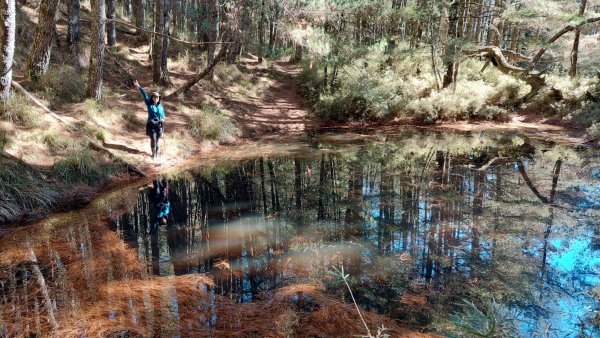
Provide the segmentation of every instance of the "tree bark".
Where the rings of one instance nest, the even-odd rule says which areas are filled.
[[[50,60],[53,36],[53,32],[55,25],[55,21],[59,0],[42,0],[40,6],[38,17],[38,24],[36,27],[35,37],[29,54],[25,74],[33,81],[38,81],[40,77],[47,72]]]
[[[152,54],[152,59],[153,81],[154,83],[162,85],[170,85],[169,77],[167,65],[167,57],[168,39],[162,36],[153,35]],[[155,27],[154,31],[160,32],[164,35],[168,35],[168,8],[169,0],[155,0],[155,15],[154,17]]]
[[[92,17],[91,30],[91,47],[88,77],[88,82],[87,97],[93,98],[98,102],[102,97],[102,84],[103,68],[105,45],[105,23],[106,19],[105,14],[105,0],[91,0]]]
[[[1,48],[0,53],[0,101],[5,104],[8,100],[10,95],[10,90],[12,79],[12,72],[15,44],[16,22],[16,13],[15,0],[0,0],[0,14],[2,22],[2,29],[0,29],[0,44]]]
[[[302,192],[301,167],[301,163],[299,159],[294,159],[294,175],[295,179],[294,180],[295,200],[295,204],[297,209],[300,210],[302,207]]]
[[[264,30],[265,12],[264,14],[265,1],[261,0],[260,16],[259,21],[260,19],[258,26],[258,38],[259,42],[258,53],[258,62],[261,63],[263,62],[264,44]]]
[[[209,11],[208,18],[208,38],[209,42],[217,42],[218,31],[219,13],[218,9],[219,7],[219,0],[209,0],[208,7]],[[207,65],[211,64],[215,56],[215,45],[216,44],[212,43],[207,46]],[[208,76],[211,80],[214,75],[214,67],[208,72]]]
[[[162,39],[161,58],[161,62],[160,83],[163,85],[170,85],[171,81],[170,83],[168,68],[168,51],[169,39],[163,36]],[[170,22],[169,15],[171,6],[169,0],[164,0],[163,13],[163,27],[162,32],[165,36],[169,36]]]
[[[142,0],[133,0],[133,8],[135,19],[135,23],[138,28],[137,31],[140,40],[144,41],[146,38],[145,32],[141,29],[139,28],[144,28],[145,20],[144,1]]]
[[[77,56],[79,56],[80,50],[79,44],[81,39],[80,34],[80,0],[70,0],[68,7],[68,14],[69,18],[67,42],[71,47],[72,52]]]
[[[108,21],[106,26],[107,32],[107,44],[110,48],[116,44],[116,30],[114,21],[116,18],[115,0],[107,0],[106,4],[107,6],[107,17]]]
[[[448,38],[449,42],[446,49],[444,60],[446,63],[446,73],[443,79],[442,87],[447,88],[451,84],[455,82],[458,70],[458,63],[456,59],[456,54],[458,47],[457,39],[459,34],[458,25],[458,15],[460,8],[460,1],[455,1],[450,5],[449,12],[449,17]]]
[[[576,28],[575,33],[574,41],[570,59],[571,63],[569,74],[571,78],[575,77],[577,74],[577,68],[578,54],[580,35],[580,28]],[[587,0],[581,0],[579,11],[579,17],[583,17],[587,3]]]

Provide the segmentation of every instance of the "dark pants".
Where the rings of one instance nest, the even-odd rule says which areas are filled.
[[[150,138],[150,143],[152,152],[152,156],[158,156],[159,144],[159,140],[163,133],[163,124],[159,122],[160,123],[156,123],[148,122],[146,126],[146,133]]]

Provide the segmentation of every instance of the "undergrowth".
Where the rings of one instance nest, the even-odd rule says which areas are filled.
[[[50,67],[46,73],[36,83],[32,84],[32,88],[42,94],[42,97],[48,100],[53,108],[61,107],[64,103],[71,103],[80,102],[84,99],[87,86],[86,83],[85,73],[69,65],[61,65],[59,66]]]
[[[385,40],[366,48],[358,48],[343,55],[304,59],[299,77],[302,93],[313,105],[315,114],[320,118],[331,121],[371,120],[408,116],[426,123],[431,123],[440,120],[495,120],[506,121],[510,111],[521,109],[563,116],[587,127],[599,121],[598,105],[581,103],[592,89],[596,80],[582,77],[572,79],[559,72],[545,77],[549,89],[539,94],[525,105],[519,105],[519,100],[530,91],[530,86],[514,77],[503,74],[491,65],[484,69],[484,62],[474,58],[461,59],[457,83],[440,90],[431,63],[431,54],[428,48],[410,49],[402,44],[391,49]],[[445,70],[442,57],[436,56],[440,81]],[[557,103],[556,92],[562,93]]]
[[[42,176],[23,165],[7,159],[0,158],[0,201],[0,222],[6,222],[14,220],[25,210],[31,210],[39,208],[48,208],[55,203],[59,195],[57,191],[52,186],[45,182]]]
[[[214,140],[223,142],[233,138],[237,133],[237,129],[230,117],[225,114],[215,105],[206,105],[192,116],[189,126],[189,131],[192,136],[196,137],[200,137],[204,139]]]
[[[107,183],[110,179],[119,169],[118,165],[102,161],[93,151],[86,149],[71,152],[66,155],[56,162],[53,168],[54,174],[64,182],[69,184],[78,183],[84,183],[92,186]]]
[[[24,96],[19,93],[13,92],[9,98],[8,102],[5,104],[0,104],[0,116],[3,120],[20,125],[27,128],[32,128],[39,125],[39,117],[37,114],[37,110],[29,104],[29,100]]]

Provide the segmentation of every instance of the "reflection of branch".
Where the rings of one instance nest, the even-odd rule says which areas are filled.
[[[36,278],[42,292],[44,302],[48,312],[50,324],[51,324],[53,332],[56,332],[58,328],[58,324],[56,320],[53,303],[51,301],[47,285],[44,277],[39,267],[37,259],[35,254],[32,248],[29,248],[29,252],[27,256],[28,259],[32,265],[33,273]]]
[[[500,160],[504,160],[508,158],[504,157],[496,157],[492,159],[487,163],[480,168],[476,170],[482,171],[485,170],[492,165],[495,161]]]
[[[562,163],[561,159],[557,159],[553,172],[553,176],[552,187],[550,195],[550,201],[553,202],[554,200],[557,185]]]
[[[541,195],[540,193],[535,187],[525,171],[523,163],[520,159],[517,162],[519,172],[525,181],[525,182],[530,189],[543,203],[548,204],[551,202],[546,197]]]

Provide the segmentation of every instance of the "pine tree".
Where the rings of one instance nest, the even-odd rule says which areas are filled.
[[[36,30],[35,37],[29,53],[26,69],[26,74],[31,80],[36,81],[47,72],[50,60],[52,44],[56,13],[58,6],[59,0],[42,0],[40,6],[38,17],[38,23]]]
[[[92,17],[91,34],[91,48],[88,75],[88,82],[87,97],[93,98],[97,101],[101,100],[102,96],[102,86],[103,66],[105,46],[105,21],[106,17],[105,12],[105,0],[91,0]]]
[[[16,19],[15,0],[0,0],[0,16],[3,22],[2,29],[0,29],[0,43],[1,47],[0,58],[0,101],[6,103],[9,97],[12,78],[13,56],[14,56],[15,44]]]

